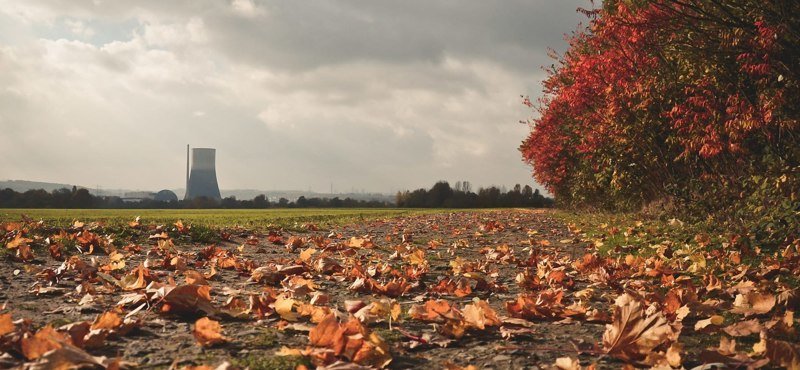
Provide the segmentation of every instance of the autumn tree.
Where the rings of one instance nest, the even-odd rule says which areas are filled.
[[[575,32],[569,39],[570,49],[560,57],[544,83],[544,96],[539,102],[524,102],[537,110],[538,116],[530,121],[531,131],[520,147],[524,160],[533,166],[535,178],[565,205],[592,206],[614,209],[633,209],[657,200],[668,200],[715,211],[748,201],[768,179],[770,186],[781,179],[796,180],[800,154],[796,144],[800,130],[800,2],[789,0],[758,1],[670,0],[630,1],[604,1],[598,10],[584,11],[589,19],[588,26]],[[760,195],[765,199],[791,199],[792,190]]]

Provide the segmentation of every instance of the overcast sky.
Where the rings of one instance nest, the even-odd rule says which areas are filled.
[[[0,178],[68,183],[107,188],[154,189],[183,187],[185,179],[185,145],[217,148],[217,177],[221,188],[292,189],[328,192],[332,183],[336,191],[362,190],[381,192],[428,187],[438,180],[469,180],[475,186],[535,184],[517,149],[529,129],[518,122],[532,113],[521,104],[520,95],[540,96],[543,65],[551,65],[546,48],[565,50],[563,35],[575,29],[585,18],[574,10],[592,6],[587,1],[549,0],[256,1],[249,0],[0,0]]]

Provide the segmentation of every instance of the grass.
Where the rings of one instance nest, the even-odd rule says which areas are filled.
[[[696,235],[705,231],[700,226],[688,224],[680,226],[676,225],[670,225],[667,220],[654,219],[631,213],[575,212],[560,210],[553,214],[565,223],[578,228],[584,233],[587,239],[600,242],[597,250],[602,254],[609,254],[615,251],[624,251],[624,254],[647,255],[653,252],[653,248],[647,248],[667,242],[677,246],[687,244],[695,244],[694,239]],[[715,245],[719,243],[711,243]]]
[[[0,209],[0,222],[17,221],[21,220],[23,214],[35,220],[42,220],[50,225],[63,227],[71,225],[75,219],[84,222],[101,222],[111,227],[125,225],[139,216],[142,224],[171,224],[178,220],[188,224],[210,227],[230,227],[239,226],[251,229],[262,229],[280,227],[292,229],[301,227],[307,223],[315,224],[320,227],[346,224],[362,221],[419,214],[449,212],[453,210],[409,209],[341,209],[322,208],[318,209]]]
[[[243,357],[236,358],[232,360],[233,364],[238,367],[253,370],[295,370],[300,364],[308,368],[312,366],[309,360],[303,357],[297,356],[279,356],[269,355],[262,352],[251,353]]]

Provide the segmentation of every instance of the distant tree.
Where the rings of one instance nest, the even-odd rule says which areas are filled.
[[[93,197],[86,188],[81,188],[76,191],[73,195],[72,200],[72,204],[73,208],[91,208],[93,201]]]
[[[221,206],[224,208],[237,208],[238,203],[236,198],[235,196],[231,196],[229,197],[223,198],[221,201]]]
[[[428,193],[426,201],[426,207],[439,207],[443,206],[446,200],[452,197],[453,191],[447,181],[440,181],[435,184]]]
[[[253,204],[254,208],[268,208],[269,206],[269,202],[265,195],[263,194],[256,196],[253,200]]]

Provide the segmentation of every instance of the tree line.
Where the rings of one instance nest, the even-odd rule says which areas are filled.
[[[70,189],[58,189],[50,192],[40,189],[18,192],[8,188],[0,190],[0,208],[41,208],[86,209],[90,208],[107,209],[181,209],[204,208],[249,209],[282,208],[379,208],[393,206],[388,202],[369,200],[358,200],[350,198],[341,199],[337,197],[331,198],[308,198],[301,196],[294,202],[282,197],[276,202],[271,201],[264,195],[259,195],[250,200],[239,200],[234,197],[228,197],[218,200],[202,197],[189,200],[167,201],[160,201],[152,199],[142,199],[141,201],[127,202],[116,196],[93,196],[87,189],[74,187]]]
[[[397,192],[396,203],[398,207],[421,208],[489,208],[512,207],[552,207],[553,199],[543,196],[538,189],[534,190],[528,185],[522,186],[518,184],[511,190],[506,191],[495,186],[484,188],[479,188],[477,192],[473,192],[470,183],[466,181],[458,181],[452,188],[447,181],[439,181],[429,189],[419,189],[412,191]]]
[[[0,190],[0,208],[43,208],[82,209],[96,208],[101,209],[182,209],[205,208],[244,209],[288,208],[386,208],[390,207],[441,208],[525,207],[548,207],[552,205],[552,199],[543,196],[536,190],[527,185],[523,187],[519,185],[508,191],[496,187],[482,188],[476,193],[472,191],[469,182],[457,182],[455,188],[451,188],[449,183],[442,181],[436,183],[430,190],[420,189],[413,191],[398,192],[395,203],[384,201],[333,197],[327,198],[301,196],[294,201],[282,197],[277,201],[271,201],[263,194],[248,200],[239,200],[232,196],[217,200],[201,197],[190,200],[166,201],[147,199],[131,202],[115,196],[94,196],[86,188],[58,189],[50,192],[40,189],[18,192],[9,188]]]

